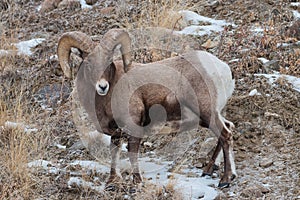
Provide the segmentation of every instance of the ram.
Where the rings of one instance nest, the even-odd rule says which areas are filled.
[[[233,123],[222,117],[221,112],[234,90],[234,80],[229,66],[210,53],[202,51],[191,51],[182,55],[147,64],[135,63],[131,61],[131,41],[128,33],[122,29],[110,29],[103,37],[99,43],[95,43],[90,37],[81,32],[68,32],[62,35],[58,44],[58,50],[59,62],[67,78],[72,76],[70,64],[69,64],[71,48],[78,48],[83,59],[76,76],[76,86],[80,102],[85,109],[98,130],[111,136],[111,154],[112,158],[110,176],[107,182],[107,189],[114,187],[114,183],[119,177],[116,170],[121,142],[121,138],[125,136],[128,138],[128,153],[132,168],[134,184],[140,183],[142,179],[138,163],[138,154],[141,140],[144,135],[150,134],[152,128],[156,124],[173,121],[177,122],[177,128],[182,131],[202,126],[210,129],[218,138],[218,142],[212,157],[202,175],[212,175],[216,159],[223,149],[224,159],[224,172],[218,187],[228,187],[236,175],[232,144],[232,133]],[[123,61],[113,61],[114,50],[120,46]]]

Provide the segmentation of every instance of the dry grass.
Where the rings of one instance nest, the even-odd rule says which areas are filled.
[[[120,0],[118,4],[117,13],[120,13],[120,16],[126,17],[127,21],[126,25],[125,25],[127,29],[135,29],[151,27],[161,27],[171,29],[178,28],[178,21],[182,18],[178,11],[187,9],[191,10],[192,8],[185,1],[181,0],[173,0],[161,1],[157,0],[139,1],[132,2],[127,0]],[[135,9],[133,8],[138,7],[142,9]]]
[[[0,157],[0,199],[31,199],[37,191],[36,185],[37,185],[36,179],[32,177],[27,164],[30,161],[41,157],[45,149],[45,144],[48,139],[45,135],[45,131],[31,132],[25,132],[25,125],[32,122],[36,115],[37,114],[32,107],[29,107],[30,103],[30,99],[28,99],[28,94],[25,94],[26,82],[19,77],[15,72],[19,68],[18,59],[28,59],[13,54],[9,56],[0,57],[0,71],[1,75],[0,98]],[[15,35],[17,31],[8,36],[1,35],[0,39],[1,49],[11,50],[15,50],[15,47],[10,44],[16,42]],[[11,122],[18,123],[13,125],[6,122]]]

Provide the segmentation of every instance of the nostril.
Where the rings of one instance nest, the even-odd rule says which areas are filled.
[[[107,87],[107,85],[99,85],[101,84],[98,85],[100,89],[104,91]]]

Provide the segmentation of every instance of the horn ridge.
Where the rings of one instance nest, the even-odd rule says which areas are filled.
[[[95,48],[96,44],[89,36],[84,33],[77,31],[73,31],[75,32],[68,32],[63,34],[59,40],[58,45],[57,52],[59,60],[60,65],[66,77],[71,78],[72,75],[69,63],[70,58],[71,48],[77,48],[81,51],[86,55],[88,54]]]

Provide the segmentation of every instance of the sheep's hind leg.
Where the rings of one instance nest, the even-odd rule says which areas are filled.
[[[121,136],[117,135],[113,135],[112,137],[111,135],[111,142],[110,146],[111,156],[111,166],[110,175],[106,184],[105,190],[110,191],[115,191],[117,188],[117,184],[120,183],[120,182],[122,178],[118,175],[116,170],[118,161],[119,161],[119,157],[121,144]]]
[[[128,152],[131,165],[132,169],[133,177],[133,184],[135,185],[142,182],[142,177],[140,173],[138,161],[139,149],[141,140],[142,139],[137,137],[131,136],[130,136],[128,140]],[[135,188],[131,188],[130,191],[130,193],[135,193],[136,191],[136,189]]]
[[[218,186],[220,188],[230,187],[229,186],[232,180],[236,177],[235,166],[233,155],[232,144],[232,139],[231,132],[229,132],[225,129],[223,129],[222,133],[219,139],[222,145],[224,158],[224,173],[222,177]]]
[[[222,147],[220,139],[219,139],[216,147],[212,157],[210,161],[204,170],[202,174],[202,176],[207,176],[205,175],[211,176],[215,170],[216,170],[220,167],[216,164],[217,160],[219,163],[219,159],[221,156]]]

